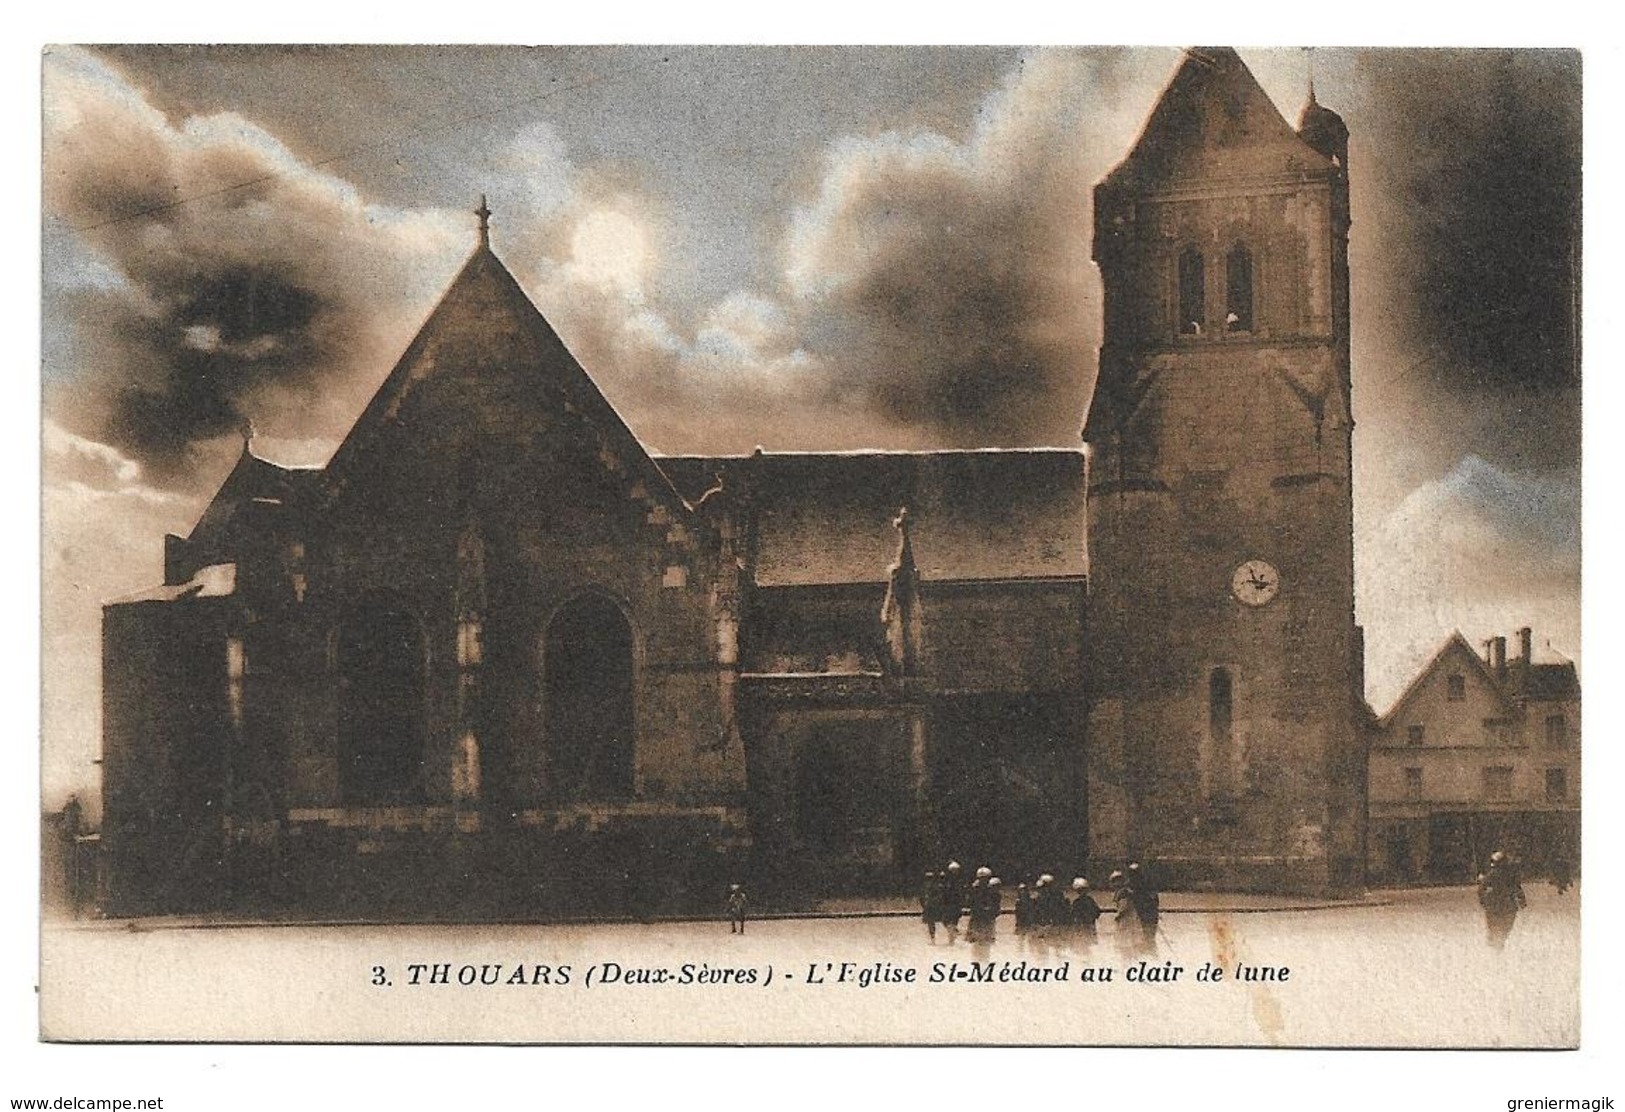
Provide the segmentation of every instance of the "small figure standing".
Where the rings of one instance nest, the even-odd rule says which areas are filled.
[[[727,907],[730,923],[730,933],[744,934],[748,901],[745,891],[739,883],[731,884],[727,900]]]
[[[1092,948],[1097,939],[1097,922],[1103,913],[1101,908],[1090,893],[1087,878],[1077,877],[1072,880],[1072,898],[1068,906],[1066,914],[1070,935],[1075,945],[1081,946],[1086,952]]]
[[[1145,952],[1156,952],[1156,937],[1160,921],[1160,895],[1148,874],[1137,861],[1128,865],[1128,881],[1133,892],[1136,911],[1142,928]]]
[[[1495,950],[1502,949],[1512,929],[1519,910],[1527,905],[1527,898],[1518,877],[1515,864],[1503,851],[1497,850],[1491,854],[1487,870],[1479,876],[1478,897],[1485,916],[1488,941]]]
[[[1026,949],[1029,934],[1032,929],[1034,906],[1032,897],[1025,882],[1019,882],[1015,894],[1014,919],[1014,932],[1022,948]]]
[[[1036,895],[1036,910],[1035,923],[1039,934],[1047,943],[1057,940],[1064,932],[1066,916],[1066,897],[1056,882],[1053,874],[1045,873],[1039,877]]]
[[[968,890],[965,901],[968,918],[966,934],[967,941],[973,944],[981,943],[984,932],[986,899],[989,883],[993,878],[992,870],[988,867],[984,866],[978,868]]]
[[[978,879],[973,883],[970,910],[970,926],[967,936],[973,944],[973,955],[976,960],[987,960],[988,949],[995,941],[997,919],[1002,910],[1002,890],[1000,877],[990,875],[984,878],[979,874],[983,871],[978,869]]]
[[[1573,883],[1573,865],[1566,849],[1559,849],[1552,860],[1551,867],[1551,882],[1558,894],[1564,894]]]
[[[1113,871],[1108,882],[1113,890],[1113,902],[1116,916],[1114,932],[1120,954],[1127,959],[1140,954],[1144,948],[1144,933],[1137,906],[1136,894],[1127,876],[1121,871]]]
[[[960,864],[956,861],[950,861],[945,870],[941,879],[941,924],[947,928],[948,944],[953,945],[957,939],[960,920],[964,913],[967,901],[966,885]]]
[[[942,891],[940,879],[935,871],[927,871],[924,875],[919,895],[922,920],[926,927],[930,943],[934,945],[941,914]]]

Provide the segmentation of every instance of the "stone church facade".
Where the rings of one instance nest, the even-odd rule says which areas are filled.
[[[1357,887],[1363,853],[1363,670],[1351,601],[1346,129],[1312,101],[1297,132],[1285,124],[1233,51],[1191,51],[1130,155],[1096,191],[1096,256],[1106,283],[1106,337],[1083,449],[653,457],[620,418],[491,249],[483,205],[478,246],[334,456],[323,469],[286,469],[245,451],[189,537],[167,537],[163,585],[104,609],[104,839],[112,914],[242,909],[362,917],[629,914],[711,910],[729,880],[746,880],[758,901],[789,906],[832,894],[910,890],[921,870],[950,856],[1007,872],[1106,870],[1132,855],[1152,859],[1170,883],[1323,891]]]

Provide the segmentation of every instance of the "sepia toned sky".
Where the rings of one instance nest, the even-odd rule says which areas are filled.
[[[657,452],[1077,444],[1093,377],[1101,305],[1089,244],[1091,186],[1126,152],[1180,57],[1176,50],[952,48],[62,48],[44,56],[44,259],[46,803],[92,782],[99,735],[99,605],[161,578],[163,532],[187,533],[253,424],[259,454],[290,464],[324,463],[474,244],[474,203],[489,195],[494,247],[644,442]],[[1453,628],[1472,640],[1533,625],[1538,658],[1579,657],[1580,383],[1575,349],[1580,198],[1580,61],[1572,52],[1320,50],[1312,56],[1317,95],[1351,127],[1357,608],[1368,642],[1367,693],[1380,713]],[[1241,53],[1290,121],[1304,102],[1310,59],[1299,49]]]

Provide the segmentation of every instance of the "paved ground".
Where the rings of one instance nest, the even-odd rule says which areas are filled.
[[[1531,900],[1504,952],[1489,949],[1471,889],[1384,890],[1363,903],[1296,911],[1209,897],[1170,895],[1157,953],[1144,965],[1117,948],[1109,918],[1093,949],[1040,948],[1011,938],[1009,916],[986,954],[928,942],[924,929],[903,907],[871,905],[864,916],[754,922],[742,939],[718,923],[558,925],[249,926],[217,931],[184,924],[48,924],[42,936],[42,1019],[48,1035],[70,1038],[530,1041],[810,1041],[1495,1046],[1572,1045],[1578,1037],[1578,889],[1560,897],[1546,884],[1530,885]],[[1225,970],[1221,982],[1196,980],[1204,965]],[[976,958],[991,962],[992,983],[983,982]],[[1237,980],[1265,969],[1270,981]]]

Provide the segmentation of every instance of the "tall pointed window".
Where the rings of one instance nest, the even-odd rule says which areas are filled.
[[[372,805],[421,801],[425,730],[426,657],[422,630],[415,616],[390,598],[371,596],[359,603],[340,627],[337,641],[339,768],[339,794],[344,803]]]
[[[467,525],[459,536],[457,552],[457,603],[458,611],[456,657],[458,668],[458,714],[460,725],[459,747],[453,765],[454,795],[461,800],[474,800],[480,797],[479,669],[483,662],[483,617],[485,609],[485,552],[482,536],[475,526]]]
[[[1226,287],[1227,293],[1226,332],[1252,332],[1254,327],[1254,267],[1251,252],[1243,245],[1238,244],[1229,251],[1226,257]]]
[[[600,596],[586,593],[558,609],[547,628],[544,649],[544,690],[546,762],[552,795],[558,803],[597,802],[632,798],[635,788],[634,687],[632,627],[617,606]]]
[[[1178,259],[1179,320],[1178,331],[1180,335],[1194,336],[1202,334],[1205,318],[1205,266],[1203,254],[1196,248],[1188,247],[1181,252]]]

